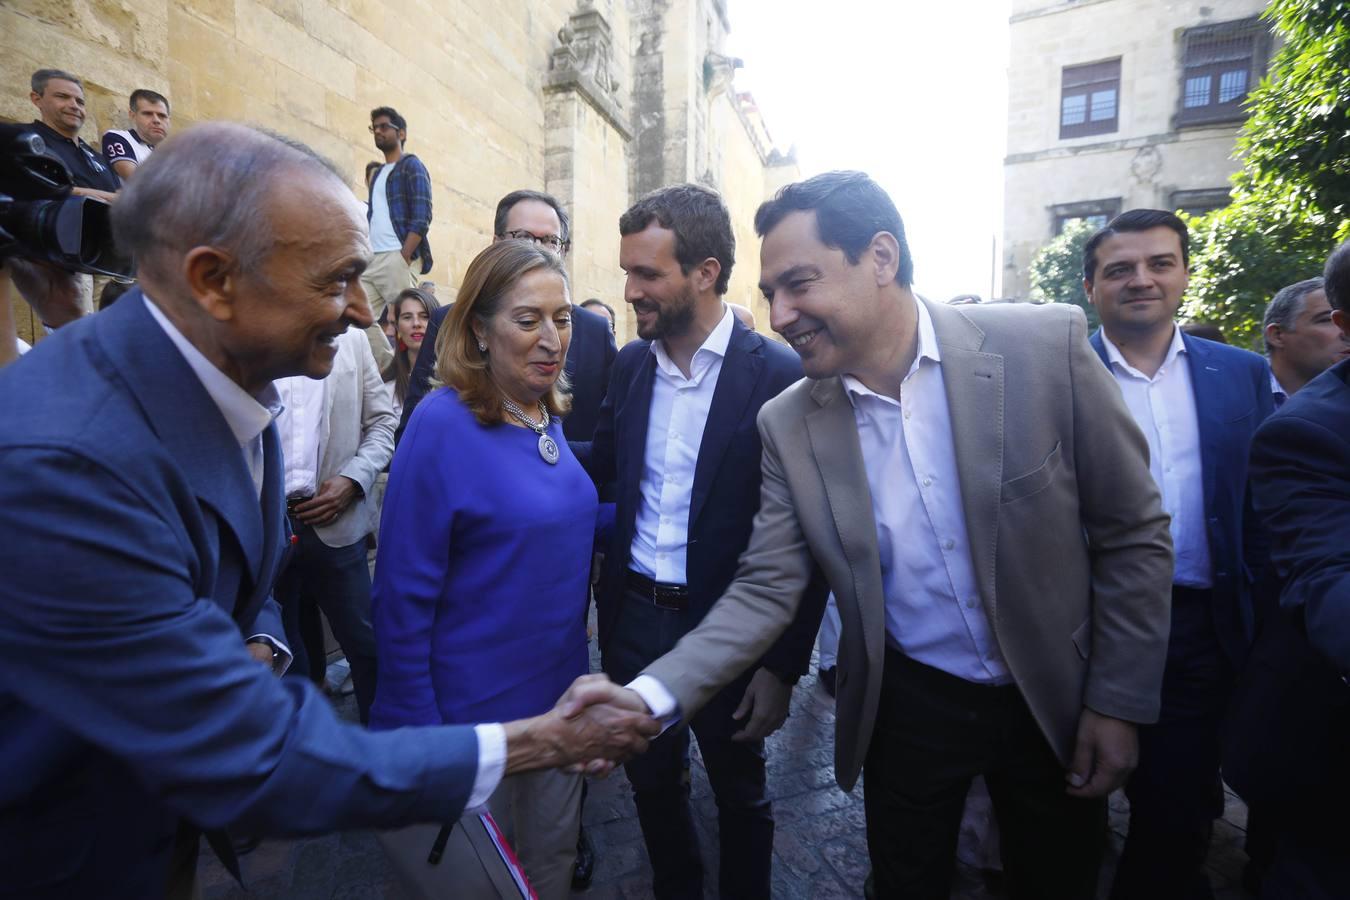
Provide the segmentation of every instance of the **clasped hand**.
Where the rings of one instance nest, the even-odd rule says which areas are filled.
[[[660,733],[661,726],[637,694],[612,682],[602,674],[580,676],[547,714],[507,726],[508,749],[507,774],[539,768],[564,768],[571,772],[606,774],[617,764],[646,751],[649,739]]]

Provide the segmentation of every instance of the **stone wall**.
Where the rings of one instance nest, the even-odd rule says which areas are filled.
[[[334,161],[360,197],[365,163],[380,158],[368,130],[370,109],[390,104],[409,120],[407,150],[425,161],[433,181],[434,218],[429,237],[437,263],[430,276],[448,300],[470,259],[489,242],[496,200],[517,187],[554,192],[574,216],[574,241],[570,263],[575,299],[598,296],[619,310],[619,339],[632,336],[618,262],[617,218],[636,195],[665,184],[686,181],[747,183],[760,201],[766,175],[762,157],[724,146],[750,140],[736,116],[714,122],[703,64],[723,44],[728,26],[722,0],[84,0],[2,0],[0,9],[0,98],[0,120],[32,120],[27,84],[33,70],[49,66],[68,70],[84,78],[89,116],[81,136],[95,145],[104,129],[125,126],[125,99],[134,88],[149,87],[170,97],[174,130],[211,118],[252,122],[303,140]]]
[[[1223,188],[1239,165],[1233,158],[1238,124],[1179,129],[1173,124],[1180,100],[1182,37],[1188,27],[1247,18],[1264,9],[1265,0],[1014,0],[1011,23],[1007,157],[1005,161],[1004,295],[1024,297],[1029,289],[1025,270],[1036,250],[1052,236],[1055,205],[1120,197],[1122,210],[1140,206],[1168,208],[1174,191]],[[1113,58],[1120,57],[1119,130],[1109,134],[1059,139],[1059,107],[1063,67]]]

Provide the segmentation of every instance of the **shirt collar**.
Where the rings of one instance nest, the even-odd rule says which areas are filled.
[[[922,360],[926,359],[940,365],[940,351],[931,317],[923,301],[916,300],[918,320],[917,324],[918,340],[917,351],[906,378],[917,371]],[[848,373],[841,377],[850,401],[856,409],[858,398],[870,396],[895,405],[895,399],[878,394],[865,386],[861,381]]]
[[[1111,340],[1104,329],[1100,332],[1109,362],[1113,368],[1117,367],[1135,376],[1151,380],[1141,372],[1128,363],[1119,349]],[[1160,373],[1174,362],[1177,357],[1181,354],[1187,353],[1180,329],[1174,324],[1172,340],[1162,365],[1159,369]]]
[[[149,147],[148,142],[143,139],[134,128],[128,128],[127,131],[128,135],[136,142],[149,149],[154,149]]]
[[[181,333],[147,295],[143,295],[143,300],[151,314],[183,357],[221,413],[241,447],[247,447],[257,439],[281,410],[280,397],[274,385],[270,382],[256,397],[247,393],[213,364],[194,346]]]
[[[691,376],[699,357],[709,354],[718,358],[724,358],[727,352],[734,325],[734,316],[730,307],[724,304],[724,314],[691,359]],[[651,343],[651,348],[659,367],[668,375],[678,375],[683,379],[683,374],[670,358],[665,349],[663,341],[658,339]]]

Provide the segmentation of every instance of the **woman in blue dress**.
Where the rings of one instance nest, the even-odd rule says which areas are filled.
[[[597,506],[596,490],[564,441],[559,421],[569,404],[563,368],[571,333],[569,289],[562,259],[528,241],[493,243],[473,260],[437,339],[437,377],[443,385],[417,406],[393,460],[383,511],[373,593],[379,674],[370,727],[509,721],[546,712],[589,665],[584,618]],[[580,776],[546,770],[505,778],[487,803],[542,900],[567,897],[579,825]]]

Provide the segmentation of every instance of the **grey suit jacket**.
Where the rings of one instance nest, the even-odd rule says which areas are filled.
[[[1088,345],[1084,313],[1069,305],[1003,305],[957,308],[929,303],[928,307],[940,347],[963,502],[981,600],[1012,676],[1054,750],[1068,762],[1082,708],[1138,723],[1156,721],[1169,627],[1172,554],[1167,518],[1148,468],[1146,441],[1131,418],[1116,386]],[[839,378],[800,381],[763,407],[758,420],[764,446],[762,499],[753,534],[733,583],[699,627],[645,671],[668,687],[686,717],[761,655],[791,619],[815,559],[822,566],[837,600],[841,621],[837,707],[836,770],[840,786],[851,790],[867,752],[880,695],[885,639],[883,584],[871,500],[853,409]]]
[[[378,526],[377,511],[371,495],[375,479],[390,461],[394,447],[394,431],[398,422],[364,330],[349,328],[338,340],[333,369],[327,378],[326,413],[322,420],[320,439],[321,457],[318,479],[320,483],[339,475],[351,478],[364,493],[332,524],[314,527],[316,535],[329,547],[345,547],[357,542]]]

